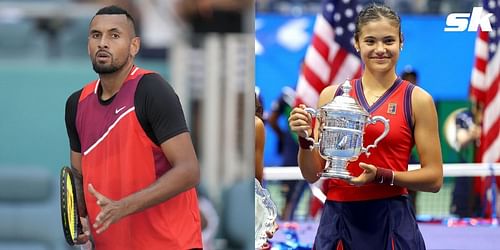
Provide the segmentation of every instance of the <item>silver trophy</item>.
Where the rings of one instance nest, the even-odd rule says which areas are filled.
[[[377,146],[378,142],[384,138],[389,132],[389,120],[381,116],[369,117],[369,113],[362,108],[349,94],[351,90],[350,80],[346,80],[341,86],[343,94],[334,98],[331,102],[323,106],[317,111],[311,108],[306,108],[305,110],[319,119],[319,140],[312,146],[319,149],[319,155],[327,161],[323,172],[318,174],[320,177],[345,179],[349,181],[352,177],[346,168],[349,161],[355,161],[362,152],[369,156],[369,149]],[[383,133],[375,140],[373,144],[363,148],[363,139],[364,129],[366,125],[375,123],[378,121],[383,122],[385,127]]]
[[[259,181],[255,178],[255,248],[258,249],[262,248],[265,243],[266,243],[268,238],[266,232],[274,232],[275,228],[275,223],[277,215],[277,208],[273,201],[271,200],[269,192],[260,185]]]

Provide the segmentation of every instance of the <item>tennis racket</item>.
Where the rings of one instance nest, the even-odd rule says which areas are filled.
[[[82,233],[82,226],[78,212],[77,199],[74,178],[71,169],[66,166],[61,169],[60,178],[61,209],[62,222],[64,235],[66,240],[68,244],[72,246],[76,244],[77,238],[80,233]]]

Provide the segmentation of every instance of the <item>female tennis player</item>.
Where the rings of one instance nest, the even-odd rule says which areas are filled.
[[[364,70],[361,78],[351,81],[353,88],[349,94],[373,116],[380,115],[390,120],[390,130],[387,136],[372,150],[369,158],[363,154],[355,161],[350,163],[346,169],[355,177],[348,181],[333,179],[329,181],[327,199],[315,240],[314,249],[358,249],[362,250],[377,249],[426,249],[407,195],[407,189],[429,192],[438,192],[442,184],[443,173],[436,110],[431,96],[421,88],[401,79],[396,73],[396,64],[403,46],[400,17],[392,10],[385,6],[371,5],[362,10],[356,20],[355,41],[354,45],[364,64]],[[300,136],[301,148],[298,155],[299,164],[302,174],[307,181],[312,183],[318,180],[318,175],[325,165],[317,150],[309,150],[309,143],[304,137],[312,132],[312,118],[305,110],[303,104],[293,110],[289,122],[292,130]],[[371,144],[384,131],[381,123],[365,127],[364,146]],[[421,169],[408,172],[408,161],[413,144],[416,144],[421,162]],[[337,95],[337,86],[330,86],[321,91],[318,108],[329,102]],[[314,138],[318,139],[318,121],[314,129]]]

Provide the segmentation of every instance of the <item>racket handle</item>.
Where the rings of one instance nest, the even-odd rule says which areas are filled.
[[[92,249],[92,244],[90,240],[88,241],[84,244],[80,245],[80,250],[92,250],[93,248]]]

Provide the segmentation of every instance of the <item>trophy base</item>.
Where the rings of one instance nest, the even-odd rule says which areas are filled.
[[[318,175],[322,178],[332,178],[337,179],[350,180],[352,177],[349,172],[345,171],[346,172],[323,172]]]
[[[349,172],[346,170],[347,162],[348,161],[338,160],[327,160],[326,166],[322,173],[318,173],[318,177],[325,178],[331,178],[338,179],[349,180],[354,176],[351,176]]]

